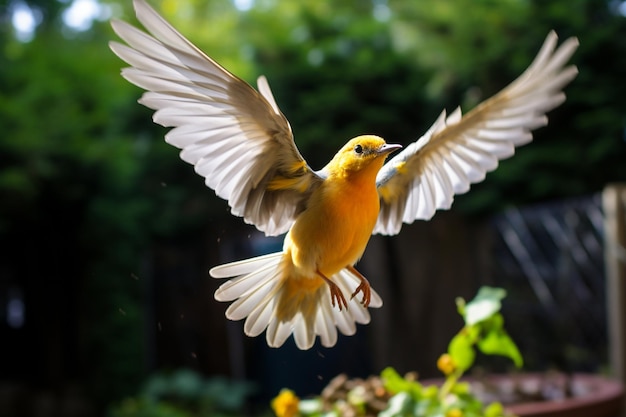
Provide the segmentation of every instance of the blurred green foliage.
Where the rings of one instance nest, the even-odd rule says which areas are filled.
[[[425,131],[444,107],[450,111],[460,103],[466,111],[513,80],[531,61],[549,30],[555,29],[561,37],[577,36],[582,43],[574,58],[581,74],[567,90],[568,102],[549,115],[551,125],[537,132],[535,143],[524,148],[454,205],[470,213],[487,213],[509,205],[598,191],[608,182],[626,180],[626,100],[626,18],[618,13],[619,0],[504,0],[343,1],[339,2],[255,0],[248,11],[238,10],[230,0],[157,0],[150,2],[195,43],[230,70],[251,82],[262,73],[267,75],[278,103],[292,124],[298,146],[314,168],[320,168],[348,138],[365,133],[379,134],[391,142],[410,143]],[[78,358],[102,402],[132,393],[144,374],[143,300],[146,295],[140,280],[142,264],[154,241],[189,237],[216,221],[232,221],[224,205],[162,139],[165,130],[151,123],[151,112],[135,103],[141,92],[118,76],[122,63],[108,50],[107,41],[115,38],[107,23],[97,21],[89,31],[77,32],[63,25],[61,15],[69,2],[25,0],[41,12],[41,22],[30,42],[16,40],[10,17],[16,1],[0,2],[0,123],[4,133],[0,139],[0,243],[7,248],[0,261],[18,279],[32,279],[38,286],[44,271],[48,285],[62,285],[68,273],[78,284],[80,338]],[[115,16],[134,21],[129,1],[101,0]]]
[[[112,417],[223,417],[244,415],[246,401],[256,390],[250,382],[236,382],[220,377],[204,378],[192,370],[181,369],[172,373],[162,373],[154,375],[147,381],[139,394],[125,399],[110,409],[108,415]]]

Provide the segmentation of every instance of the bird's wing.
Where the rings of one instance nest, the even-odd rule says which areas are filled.
[[[568,39],[557,49],[557,35],[551,31],[536,58],[521,76],[497,94],[483,102],[463,117],[459,107],[448,116],[443,112],[429,130],[423,136],[385,164],[376,178],[382,207],[373,233],[392,235],[398,233],[403,223],[411,223],[418,219],[430,219],[437,209],[446,209],[451,206],[454,195],[467,192],[471,184],[483,180],[486,173],[495,169],[499,160],[512,156],[516,147],[532,141],[531,130],[547,124],[546,112],[561,104],[566,99],[562,89],[577,75],[576,66],[564,67],[579,44],[575,38]]]
[[[167,127],[175,127],[164,137],[167,142],[181,149],[180,158],[194,166],[197,173],[205,177],[207,186],[215,190],[217,195],[227,200],[234,215],[240,216],[268,235],[276,235],[286,232],[303,206],[310,192],[321,182],[321,178],[310,169],[296,147],[288,121],[278,108],[265,77],[259,77],[258,84],[260,93],[207,56],[177,31],[143,0],[135,0],[134,5],[138,19],[149,33],[144,32],[122,21],[112,21],[113,29],[128,45],[112,42],[109,47],[122,59],[132,66],[122,71],[122,75],[129,81],[147,90],[139,102],[156,111],[153,121]]]

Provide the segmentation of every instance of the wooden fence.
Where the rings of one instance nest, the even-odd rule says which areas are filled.
[[[609,338],[609,355],[612,374],[621,380],[626,387],[626,185],[610,185],[605,189],[603,194],[605,241],[606,282]],[[623,415],[626,415],[626,398],[623,409]]]
[[[505,305],[509,327],[527,357],[527,367],[534,369],[555,368],[566,371],[591,371],[599,369],[607,359],[606,300],[605,286],[602,201],[600,194],[586,197],[522,208],[513,208],[495,217],[492,224],[496,238],[493,250],[494,280],[500,285],[508,289],[510,296]]]

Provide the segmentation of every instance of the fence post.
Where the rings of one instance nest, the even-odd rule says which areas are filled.
[[[611,184],[606,187],[603,192],[604,225],[605,239],[605,254],[608,328],[610,369],[614,377],[618,378],[626,387],[626,184]],[[623,405],[622,417],[626,417],[626,404]]]

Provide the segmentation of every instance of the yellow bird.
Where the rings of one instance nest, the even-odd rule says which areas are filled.
[[[265,77],[258,78],[258,92],[207,56],[170,25],[143,0],[133,0],[137,17],[148,33],[116,19],[111,24],[126,45],[111,41],[110,48],[131,66],[121,72],[126,79],[147,91],[139,102],[155,111],[154,122],[172,128],[164,140],[181,149],[180,158],[191,164],[218,196],[227,200],[232,212],[268,235],[286,234],[281,252],[218,266],[209,271],[214,278],[231,278],[214,293],[217,301],[233,301],[226,311],[227,319],[245,320],[244,331],[249,336],[257,336],[265,331],[268,345],[279,348],[292,333],[299,349],[311,349],[318,335],[324,347],[334,346],[338,333],[354,335],[357,323],[365,324],[370,321],[368,307],[382,307],[381,298],[354,266],[362,255],[372,233],[398,234],[402,224],[431,218],[437,209],[449,209],[455,194],[463,193],[497,166],[499,160],[513,155],[515,147],[532,141],[531,130],[547,124],[545,113],[565,101],[562,89],[578,74],[575,66],[565,66],[579,43],[572,37],[557,48],[557,35],[550,33],[535,60],[525,72],[507,87],[462,117],[459,107],[447,117],[444,111],[425,134],[385,164],[385,157],[402,146],[386,144],[381,137],[366,135],[349,140],[323,169],[314,172],[297,150],[289,123],[278,107]]]

